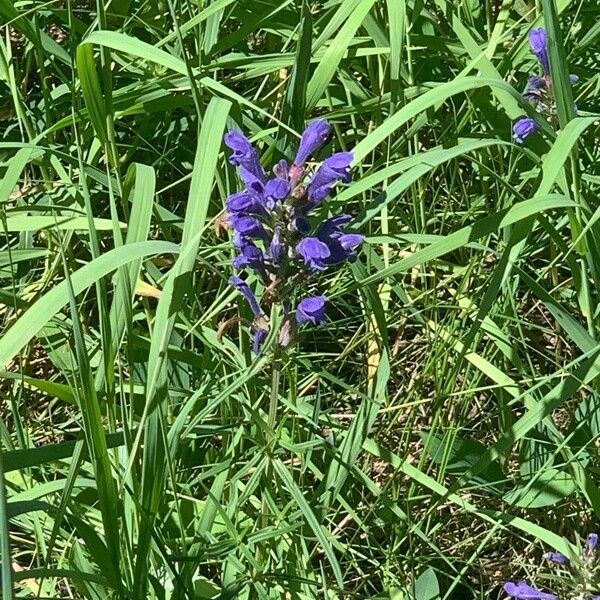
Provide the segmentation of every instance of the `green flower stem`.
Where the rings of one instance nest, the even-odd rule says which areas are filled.
[[[280,355],[280,347],[277,345],[274,351],[273,358],[267,422],[269,430],[274,430],[277,422],[278,404],[278,400],[281,381],[281,367],[282,363]],[[271,514],[268,503],[268,496],[273,479],[273,474],[272,463],[270,459],[272,441],[267,438],[266,443],[268,458],[264,473],[265,483],[262,489],[261,496],[261,501],[260,522],[261,528],[267,527]],[[261,568],[264,573],[267,553],[267,541],[261,541],[258,545],[256,557]]]
[[[11,555],[10,540],[8,524],[7,501],[5,490],[3,459],[2,447],[0,442],[0,558],[1,562],[0,573],[2,580],[1,595],[4,600],[13,600],[14,596],[12,573]]]
[[[281,359],[279,355],[279,350],[278,347],[275,351],[272,373],[270,396],[269,404],[268,421],[267,421],[269,428],[274,429],[277,418],[278,401],[281,373]]]

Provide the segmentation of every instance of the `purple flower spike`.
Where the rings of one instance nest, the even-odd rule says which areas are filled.
[[[579,76],[575,74],[570,74],[569,77],[570,81],[572,85],[576,85],[579,81]]]
[[[333,155],[324,161],[320,168],[319,168],[308,186],[308,194],[310,201],[309,208],[312,208],[320,204],[331,191],[338,180],[348,183],[351,179],[350,172],[350,165],[353,159],[353,154],[349,152],[341,152]]]
[[[314,325],[322,324],[326,322],[325,313],[328,298],[324,296],[317,296],[303,299],[298,305],[296,312],[296,319],[298,324],[306,323],[310,323]]]
[[[262,316],[262,311],[259,305],[254,293],[246,282],[240,278],[236,276],[229,277],[229,283],[238,289],[248,302],[255,317],[257,318]]]
[[[350,182],[351,152],[339,152],[325,159],[318,168],[307,167],[306,162],[325,142],[332,129],[326,119],[317,119],[309,124],[303,135],[293,165],[281,160],[272,169],[273,174],[267,175],[261,164],[259,155],[247,137],[238,131],[230,131],[225,136],[225,144],[233,150],[229,161],[238,168],[239,175],[245,184],[245,189],[227,198],[227,218],[232,230],[232,243],[236,250],[233,268],[255,271],[264,285],[264,296],[258,298],[245,280],[238,276],[230,277],[230,283],[238,289],[250,306],[254,315],[251,325],[254,353],[261,354],[271,327],[261,305],[263,298],[266,305],[277,304],[283,308],[283,321],[276,344],[281,349],[286,349],[296,342],[296,329],[298,324],[309,323],[316,325],[326,322],[325,313],[327,298],[323,296],[302,297],[300,289],[305,289],[318,274],[331,266],[355,260],[358,247],[364,242],[364,236],[344,231],[344,227],[352,220],[350,215],[337,215],[311,224],[307,212],[320,204],[339,181]]]
[[[549,552],[544,554],[544,558],[554,563],[564,565],[568,565],[571,561],[565,555],[559,552]]]
[[[528,585],[526,582],[523,581],[517,584],[508,581],[504,586],[504,591],[510,596],[522,600],[558,600],[557,596],[553,594],[540,591]]]
[[[529,39],[531,50],[538,59],[544,70],[544,72],[548,74],[550,72],[550,68],[548,54],[547,34],[544,28],[530,30]]]
[[[269,333],[267,329],[260,328],[255,331],[253,342],[253,352],[258,355],[261,353],[263,344],[267,337]]]
[[[309,124],[302,136],[296,157],[293,163],[297,166],[301,166],[305,163],[309,156],[315,153],[323,144],[326,140],[331,130],[331,127],[326,119],[316,119]]]
[[[317,238],[311,237],[307,237],[300,241],[296,246],[296,250],[300,255],[312,271],[322,271],[326,269],[326,261],[330,256],[331,252],[327,245]]]
[[[225,144],[234,151],[229,159],[230,163],[236,166],[240,167],[240,174],[248,186],[248,180],[255,179],[264,183],[266,180],[266,174],[260,162],[258,153],[251,143],[240,131],[233,130],[224,135],[224,140]]]
[[[513,128],[513,136],[516,142],[521,143],[529,136],[534,133],[540,130],[539,126],[534,119],[527,117],[519,119],[514,125]]]
[[[595,551],[598,544],[599,538],[598,534],[593,533],[588,536],[587,546],[590,552],[594,552]]]

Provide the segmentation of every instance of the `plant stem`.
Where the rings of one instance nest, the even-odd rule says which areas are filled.
[[[268,425],[272,430],[276,424],[279,392],[281,368],[281,361],[278,350],[275,350],[274,360],[273,364],[271,385],[268,418]]]
[[[274,430],[277,419],[279,393],[281,378],[281,360],[278,347],[274,352],[272,370],[271,384],[267,422],[269,429]],[[265,469],[265,484],[262,489],[261,496],[261,501],[260,522],[261,528],[267,527],[269,518],[271,515],[268,504],[269,487],[273,479],[273,473],[272,464],[270,458],[272,440],[266,439],[267,463]],[[258,545],[256,557],[259,565],[265,564],[265,559],[267,554],[266,541],[262,541]]]
[[[0,551],[1,563],[0,572],[2,584],[1,585],[1,595],[4,600],[13,600],[14,596],[12,573],[11,554],[9,530],[8,525],[7,502],[5,488],[2,447],[0,442]]]

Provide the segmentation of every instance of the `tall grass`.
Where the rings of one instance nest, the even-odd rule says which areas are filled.
[[[598,74],[600,9],[591,1],[337,0],[316,3],[264,0],[43,2],[0,0],[3,37],[0,43],[0,267],[3,334],[0,340],[0,510],[2,597],[107,599],[311,598],[480,599],[498,597],[506,577],[534,577],[544,548],[567,551],[575,530],[583,534],[599,523],[600,356]],[[290,154],[305,123],[318,115],[335,124],[329,150],[354,150],[354,181],[331,200],[331,211],[352,213],[368,240],[353,267],[324,279],[323,290],[331,299],[328,326],[310,330],[282,363],[278,386],[272,387],[270,355],[253,356],[245,327],[230,326],[245,309],[228,283],[233,250],[221,224],[226,196],[240,187],[220,140],[229,127],[247,130],[269,163]],[[540,25],[549,31],[560,131],[548,127],[519,146],[510,139],[513,120],[533,111],[520,96],[529,74],[537,68],[528,50],[527,33]],[[572,92],[567,73],[581,77]]]

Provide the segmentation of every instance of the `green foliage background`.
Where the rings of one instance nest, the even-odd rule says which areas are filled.
[[[309,2],[294,0],[54,0],[0,0],[0,201],[1,245],[0,520],[3,598],[170,599],[239,598],[384,598],[424,600],[501,597],[500,585],[508,578],[536,578],[544,549],[564,550],[598,524],[600,305],[598,86],[600,7],[586,0],[337,0]],[[354,150],[353,182],[328,202],[333,212],[351,212],[367,238],[357,264],[323,278],[321,290],[331,297],[328,326],[310,330],[283,366],[276,425],[270,428],[266,416],[271,390],[271,355],[252,356],[246,328],[234,322],[248,311],[226,280],[231,273],[232,247],[220,224],[225,198],[240,187],[220,140],[229,127],[247,131],[269,164],[292,153],[305,123],[318,115],[332,120],[335,135],[325,151]],[[520,96],[529,74],[539,71],[526,39],[530,29],[544,24],[549,32],[560,132],[548,126],[520,147],[511,141],[511,124],[521,115],[533,113]],[[581,77],[572,93],[567,73]]]

